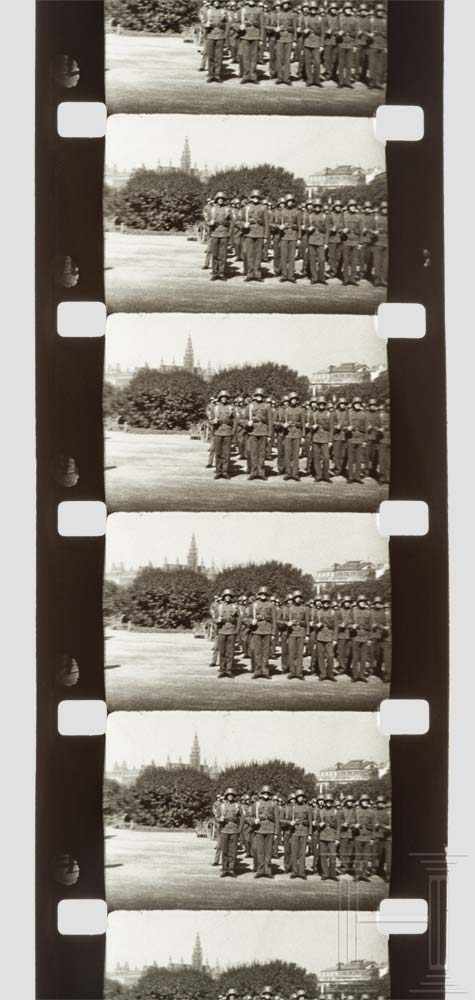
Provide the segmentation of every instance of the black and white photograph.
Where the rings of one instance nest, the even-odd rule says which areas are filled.
[[[117,314],[108,318],[106,331],[104,407],[106,501],[109,511],[195,510],[376,511],[387,497],[390,468],[390,416],[386,342],[376,334],[374,317],[261,315],[258,330],[247,315]]]
[[[185,1000],[319,1000],[390,1000],[388,937],[377,927],[376,914],[369,912],[282,913],[276,912],[181,912],[145,911],[134,913],[124,911],[110,914],[107,927],[104,996],[109,1000],[169,1000],[169,996],[178,996]]]
[[[179,5],[166,0],[105,0],[106,59],[106,100],[110,113],[188,113],[322,115],[372,116],[385,99],[387,68],[387,0],[263,0],[180,0]]]
[[[271,709],[375,711],[389,694],[391,671],[391,595],[388,540],[378,533],[375,515],[357,514],[274,515],[269,514],[113,514],[107,520],[104,596],[105,662],[106,697],[109,710],[267,710]]]
[[[228,712],[115,712],[108,716],[104,792],[105,866],[106,894],[109,910],[224,910],[376,910],[388,893],[391,861],[391,789],[388,738],[379,731],[376,713],[312,712]]]
[[[325,313],[373,315],[386,297],[388,274],[388,211],[385,166],[385,144],[377,140],[372,118],[189,115],[112,115],[107,125],[104,203],[106,300],[109,312]]]

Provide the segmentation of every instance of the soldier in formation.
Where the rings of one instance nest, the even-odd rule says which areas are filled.
[[[238,461],[243,462],[249,480],[266,480],[270,474],[282,476],[285,481],[299,481],[303,476],[312,477],[315,483],[330,483],[333,479],[344,477],[348,483],[361,484],[369,477],[384,486],[389,483],[390,461],[390,439],[389,402],[378,403],[373,397],[366,403],[357,395],[350,401],[343,397],[330,401],[324,396],[314,397],[302,403],[296,391],[285,394],[280,401],[266,395],[261,386],[250,397],[238,392],[231,401],[229,393],[223,389],[208,403],[206,440],[208,444],[207,468],[215,467],[215,479],[229,479],[239,473]]]
[[[219,83],[239,76],[241,84],[256,84],[264,80],[272,80],[277,84],[289,86],[301,80],[305,86],[320,88],[324,85],[353,88],[384,89],[387,75],[387,21],[386,4],[376,0],[366,3],[359,0],[311,0],[304,2],[279,0],[203,0],[199,13],[199,23],[196,35],[201,56],[199,70],[205,72],[209,83]]]
[[[351,877],[356,881],[369,881],[373,875],[389,881],[391,866],[391,807],[384,794],[376,794],[373,799],[365,792],[356,797],[352,794],[341,792],[338,796],[327,790],[312,798],[301,787],[286,797],[265,785],[258,791],[239,795],[234,788],[227,788],[223,794],[218,795],[213,807],[216,847],[213,865],[221,864],[221,877],[236,877],[247,872],[251,862],[255,878],[272,878],[287,874],[292,879],[306,879],[313,874],[324,881],[338,881],[341,876]]]
[[[231,276],[231,263],[233,276],[241,274],[247,282],[261,282],[275,276],[281,282],[295,283],[307,279],[311,284],[327,286],[330,280],[341,282],[343,286],[358,286],[361,281],[371,282],[375,287],[388,287],[388,220],[386,199],[374,204],[368,200],[362,203],[351,197],[345,204],[337,199],[324,201],[315,195],[299,205],[291,192],[278,198],[275,203],[255,188],[248,197],[235,195],[231,199],[221,190],[205,204],[201,229],[205,250],[204,270],[211,269],[211,281],[227,281]]]
[[[348,594],[335,599],[324,593],[305,602],[300,589],[291,593],[283,600],[270,592],[268,587],[260,586],[256,594],[235,595],[227,588],[211,602],[212,648],[211,666],[218,667],[218,676],[231,678],[245,669],[247,660],[252,679],[271,679],[273,675],[284,675],[290,680],[304,681],[308,677],[336,683],[339,677],[349,677],[352,682],[367,683],[369,679],[379,679],[387,685],[391,678],[391,620],[389,603],[376,596],[372,600],[361,594],[354,601]]]

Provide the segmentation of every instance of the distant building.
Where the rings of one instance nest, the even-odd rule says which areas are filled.
[[[105,381],[117,388],[122,388],[128,384],[136,372],[136,368],[128,367],[123,368],[119,363],[114,365],[108,365],[105,372]]]
[[[379,777],[379,770],[378,766],[375,762],[362,760],[352,760],[346,763],[342,763],[338,762],[335,767],[322,770],[317,776],[317,781],[322,785],[329,783],[344,783],[373,780]]]
[[[137,568],[127,567],[122,561],[117,563],[113,563],[107,573],[107,579],[121,586],[127,586],[132,583],[137,573]]]
[[[344,386],[350,384],[368,384],[374,381],[381,373],[384,369],[380,367],[372,369],[367,365],[354,362],[348,362],[337,365],[330,365],[325,369],[320,370],[312,374],[310,378],[310,383],[318,389],[325,389],[329,387],[335,387]]]
[[[191,335],[187,337],[182,363],[177,363],[175,356],[170,361],[165,362],[163,356],[158,365],[138,364],[136,366],[123,368],[120,364],[108,365],[105,371],[105,381],[119,388],[126,386],[139,369],[150,368],[165,373],[185,370],[200,376],[205,381],[209,382],[217,372],[209,360],[204,368],[195,357]]]
[[[193,534],[191,540],[187,560],[187,565],[190,570],[197,572],[199,568],[199,564],[198,549],[195,534]]]
[[[181,757],[175,762],[168,755],[165,764],[161,764],[153,760],[149,762],[151,766],[165,767],[168,770],[178,770],[184,768],[197,770],[214,778],[219,774],[219,769],[216,761],[212,765],[201,759],[201,750],[197,734],[195,734],[187,763]],[[121,763],[116,762],[110,771],[106,772],[106,777],[128,785],[132,784],[143,770],[149,764],[144,764],[139,768],[133,768],[128,766],[125,761]]]
[[[328,167],[309,176],[306,182],[307,194],[311,196],[317,195],[323,193],[329,189],[357,186],[366,183],[366,175],[363,168],[349,165],[334,167]]]
[[[183,171],[190,173],[192,169],[191,156],[191,151],[188,137],[185,137],[184,147],[181,155],[180,162],[180,166]]]
[[[136,780],[141,772],[142,767],[138,768],[129,767],[124,760],[122,763],[116,762],[111,771],[105,773],[106,778],[110,780],[114,780],[126,785],[132,785]]]
[[[318,589],[321,585],[344,585],[345,583],[364,582],[377,579],[382,576],[386,568],[383,564],[376,564],[359,560],[349,560],[344,563],[334,563],[332,566],[318,570],[314,574],[314,579]]]
[[[133,966],[134,967],[129,966],[129,963],[125,962],[123,963],[117,963],[114,970],[109,973],[109,977],[120,982],[127,987],[133,987],[137,982],[143,973],[144,969]]]
[[[318,975],[320,993],[321,997],[336,990],[343,991],[347,989],[349,993],[356,989],[358,993],[367,991],[373,994],[378,988],[379,981],[387,974],[387,967],[378,965],[375,961],[361,960],[355,960],[344,963],[340,962],[334,967],[321,970]]]

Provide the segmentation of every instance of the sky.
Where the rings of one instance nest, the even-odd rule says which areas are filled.
[[[115,912],[108,917],[106,960],[108,974],[112,976],[117,964],[127,962],[131,967],[142,968],[156,961],[158,965],[168,964],[169,959],[189,963],[197,932],[200,936],[205,961],[214,967],[218,962],[222,969],[233,965],[276,960],[294,962],[313,973],[335,966],[338,960],[368,959],[384,966],[388,961],[387,937],[378,930],[374,912],[310,912],[295,913],[279,912],[147,911],[143,912]]]
[[[122,170],[131,170],[142,165],[154,168],[159,160],[162,165],[179,165],[186,136],[190,142],[192,162],[203,168],[206,164],[210,170],[245,164],[251,166],[267,163],[283,167],[304,178],[328,166],[351,165],[385,170],[385,145],[375,138],[373,118],[324,117],[168,115],[114,115],[108,118],[106,138],[106,164],[116,166]]]
[[[265,513],[217,513],[136,513],[113,514],[108,517],[106,532],[106,573],[115,564],[122,562],[129,567],[140,567],[149,563],[161,567],[167,557],[169,562],[186,562],[191,536],[195,534],[200,559],[209,567],[214,562],[217,568],[250,561],[263,562],[269,559],[290,562],[308,573],[351,559],[387,564],[389,559],[388,540],[378,533],[375,514],[351,513],[311,513],[307,514]]]
[[[377,335],[374,317],[333,315],[317,317],[308,315],[293,316],[269,314],[259,315],[258,329],[253,315],[228,314],[193,315],[189,314],[116,314],[109,317],[106,330],[106,367],[119,364],[122,368],[137,368],[147,364],[151,367],[158,366],[163,359],[164,364],[182,363],[188,336],[192,338],[195,364],[206,368],[209,361],[213,369],[247,363],[256,364],[269,361],[287,365],[307,377],[331,365],[346,362],[364,363],[372,368],[387,367],[386,341]]]
[[[106,772],[125,760],[129,767],[141,767],[153,761],[165,764],[168,754],[172,761],[188,760],[195,732],[200,743],[202,760],[222,768],[239,762],[262,761],[277,758],[291,762],[316,775],[321,769],[335,766],[337,762],[363,758],[379,764],[388,761],[390,740],[379,731],[377,712],[279,712],[185,712],[171,711],[166,712],[115,712],[108,716],[106,742]]]

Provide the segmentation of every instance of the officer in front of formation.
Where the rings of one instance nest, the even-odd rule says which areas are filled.
[[[256,869],[255,878],[265,877],[270,878],[274,877],[272,870],[272,862],[274,839],[280,835],[280,824],[279,807],[271,798],[271,791],[269,785],[264,785],[253,809],[252,815],[254,831],[253,841],[256,860]]]
[[[223,389],[218,393],[218,401],[214,407],[212,415],[213,436],[215,451],[215,479],[230,479],[231,444],[235,433],[235,423],[234,408],[229,402],[229,393]]]
[[[216,617],[216,623],[218,638],[218,649],[219,677],[232,676],[234,659],[235,643],[239,618],[239,609],[237,604],[233,599],[233,592],[229,589],[224,589],[222,596],[222,600],[218,606]]]
[[[232,788],[227,788],[224,794],[224,800],[218,810],[217,817],[219,828],[219,840],[221,851],[222,868],[221,877],[236,877],[236,868],[238,844],[241,822],[241,806],[236,801],[236,791]]]

